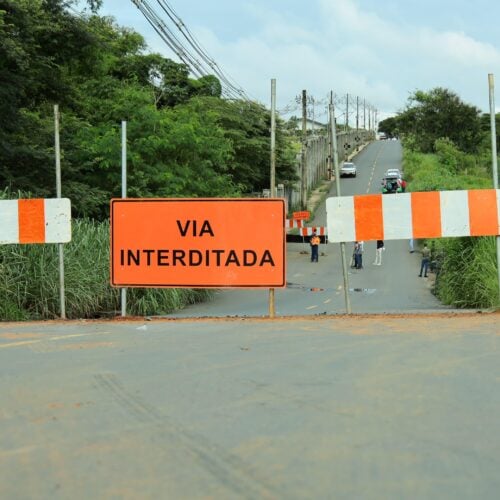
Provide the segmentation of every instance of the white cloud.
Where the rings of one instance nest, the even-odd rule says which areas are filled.
[[[409,17],[392,22],[383,10],[384,2],[363,2],[370,7],[361,8],[360,0],[311,0],[311,10],[319,11],[321,16],[313,22],[298,10],[273,11],[273,1],[269,1],[265,11],[260,3],[242,3],[239,21],[245,27],[240,34],[233,32],[230,40],[224,40],[205,25],[189,25],[190,29],[219,66],[252,96],[267,105],[270,100],[270,78],[277,78],[278,108],[291,104],[304,88],[318,99],[325,99],[331,89],[342,96],[347,93],[365,99],[387,115],[403,108],[410,93],[417,89],[428,90],[437,86],[448,88],[456,93],[464,100],[484,109],[487,105],[486,75],[500,66],[500,52],[490,41],[475,38],[466,32],[427,26]],[[156,50],[161,44],[154,43]]]

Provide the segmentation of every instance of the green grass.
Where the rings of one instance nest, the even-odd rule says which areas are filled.
[[[110,286],[109,246],[110,224],[83,220],[72,220],[72,241],[64,245],[64,264],[66,317],[70,319],[116,315],[120,309],[120,290]],[[52,244],[43,245],[0,245],[0,292],[3,298],[0,302],[0,320],[50,319],[60,317],[60,303],[58,245]],[[154,315],[167,314],[193,303],[209,299],[212,295],[211,290],[197,289],[134,289],[127,291],[127,314],[132,315]]]
[[[495,308],[500,304],[496,256],[496,237],[476,237],[474,238],[447,238],[433,241],[436,252],[440,257],[441,267],[436,281],[435,292],[436,296],[445,303],[460,308]]]
[[[497,267],[496,244],[496,237],[470,237],[466,238],[445,238],[431,241],[440,266],[434,292],[443,303],[459,308],[500,308],[500,298]],[[419,153],[405,149],[403,156],[404,171],[409,191],[429,191],[483,189],[491,188],[492,182],[486,169],[478,167],[464,169],[454,172],[447,166],[441,163],[438,155]],[[473,163],[469,157],[469,163]]]

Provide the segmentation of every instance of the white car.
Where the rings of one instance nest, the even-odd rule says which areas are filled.
[[[357,173],[357,168],[355,164],[351,162],[344,162],[341,168],[340,169],[340,177],[345,177],[349,176],[352,177],[356,177]]]

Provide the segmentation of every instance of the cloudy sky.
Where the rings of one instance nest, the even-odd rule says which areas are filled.
[[[356,96],[378,109],[380,119],[395,113],[404,107],[410,94],[416,90],[429,90],[438,86],[447,88],[458,94],[464,101],[488,112],[488,73],[493,73],[500,87],[500,4],[491,0],[312,0],[168,0],[169,4],[202,46],[228,76],[251,97],[270,108],[270,80],[275,77],[277,84],[277,106],[279,110],[296,108],[295,114],[300,115],[295,99],[304,90],[320,104],[333,91],[338,101],[338,115],[345,104],[345,95],[349,93],[352,105]],[[133,28],[144,36],[151,50],[175,60],[179,60],[154,31],[131,0],[104,0],[101,15],[112,15],[119,25]],[[167,24],[175,28],[155,0],[148,1]],[[316,119],[326,121],[325,107],[318,104]],[[494,99],[500,103],[500,94]]]

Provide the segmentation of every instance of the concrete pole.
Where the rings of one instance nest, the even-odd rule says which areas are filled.
[[[331,120],[329,117],[328,130],[328,146],[329,150],[327,162],[328,164],[328,180],[332,180],[333,176],[333,170],[334,166],[333,161],[333,148],[332,125]],[[330,99],[330,103],[333,103],[333,96],[331,93]],[[328,107],[329,114],[330,112],[330,104]]]
[[[357,95],[356,100],[356,131],[358,131],[359,127],[359,98]]]
[[[60,143],[59,126],[59,111],[57,103],[54,107],[55,135],[55,151],[56,173],[56,188],[57,198],[62,198],[61,177]],[[64,260],[63,243],[58,243],[59,276],[60,296],[60,309],[61,319],[66,319],[65,302],[65,290],[64,267]]]
[[[122,154],[121,163],[122,185],[122,198],[127,198],[127,149],[126,145],[127,137],[127,122],[122,120]],[[127,296],[127,288],[121,288],[121,316],[124,317],[126,316]]]
[[[311,100],[312,110],[312,123],[311,128],[312,135],[314,138],[315,132],[315,106],[314,99],[312,96]]]
[[[270,197],[275,199],[276,195],[275,177],[276,153],[275,139],[276,133],[276,80],[271,78],[271,144],[270,167]],[[275,292],[274,288],[269,288],[269,314],[270,318],[275,318]]]
[[[307,154],[306,150],[307,146],[307,95],[306,90],[302,90],[302,143],[301,166],[301,187],[300,191],[301,209],[306,210],[306,167],[306,158]]]
[[[488,74],[489,90],[490,121],[491,133],[492,162],[493,188],[498,190],[498,174],[497,151],[496,128],[496,118],[494,94],[494,74]],[[497,269],[499,289],[500,294],[500,236],[496,236],[497,263]]]
[[[338,198],[341,196],[338,157],[336,131],[336,126],[335,121],[333,99],[331,94],[329,109],[330,126],[330,130],[333,147],[333,154],[335,173],[336,194]],[[347,265],[345,247],[345,242],[341,242],[340,244],[343,275],[344,287],[345,305],[347,314],[351,314],[351,307],[349,293],[349,286]]]
[[[363,102],[363,129],[367,130],[366,129],[366,99],[364,99]]]
[[[345,131],[347,132],[349,128],[349,95],[347,92],[346,97],[346,114],[345,127]]]

